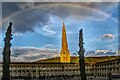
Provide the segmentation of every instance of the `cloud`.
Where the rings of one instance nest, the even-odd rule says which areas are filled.
[[[104,34],[103,37],[105,38],[114,39],[114,35],[112,34]]]
[[[13,62],[22,61],[34,61],[42,59],[55,57],[59,56],[58,52],[59,54],[58,49],[54,48],[44,48],[46,47],[42,48],[28,47],[15,47],[17,48],[12,48],[12,52],[11,59]]]
[[[90,56],[95,56],[95,51],[91,50],[85,52],[85,56],[89,57]]]
[[[24,34],[17,32],[19,33],[13,33],[13,36],[23,36]]]
[[[56,49],[57,47],[51,44],[48,44],[43,47],[45,48],[52,49]]]
[[[12,21],[14,24],[14,31],[17,32],[22,33],[29,32],[33,32],[37,31],[35,29],[37,26],[39,30],[41,27],[48,26],[49,23],[50,25],[51,19],[50,20],[51,15],[54,16],[56,16],[62,19],[65,19],[69,17],[75,18],[81,20],[85,20],[83,19],[89,18],[98,20],[102,20],[106,18],[106,16],[107,15],[107,17],[109,17],[108,15],[109,14],[104,14],[106,13],[98,10],[102,10],[99,8],[100,4],[100,3],[89,3],[90,4],[86,3],[70,3],[70,5],[65,5],[68,3],[59,3],[61,5],[57,5],[58,3],[30,3],[32,2],[27,3],[23,2],[25,3],[20,2],[22,3],[17,3],[13,2],[15,3],[4,3],[3,6],[3,25],[4,27],[7,23],[8,25],[8,21]],[[50,30],[48,30],[44,28],[43,29],[44,31],[47,30],[46,32],[52,33],[54,36],[54,32]],[[109,6],[113,4],[111,3],[112,4],[106,3],[107,4],[106,6]],[[43,5],[47,5],[43,7],[38,7]],[[6,21],[4,21],[4,17],[5,18],[7,17]],[[103,6],[105,6],[103,2],[102,4],[101,2],[102,5],[103,3]],[[8,13],[9,10],[9,15]],[[95,13],[97,14],[94,14]]]
[[[97,37],[97,40],[102,41],[102,40],[107,41],[111,41],[115,40],[115,36],[112,34],[104,34],[102,35]]]
[[[113,55],[117,55],[117,52],[112,50],[96,50],[95,53],[97,55],[104,55],[102,56],[107,55],[105,56]]]
[[[102,10],[100,6],[104,6],[105,10],[107,10],[111,7],[112,8],[113,3],[88,3],[90,4],[86,3],[53,3],[55,4],[51,3],[52,6],[48,5],[49,6],[44,6],[46,7],[41,9],[43,9],[47,12],[53,15],[55,15],[61,18],[61,19],[65,19],[69,17],[72,17],[76,19],[81,20],[88,18],[88,19],[90,18],[94,20],[94,19],[97,20],[103,20],[111,16],[107,14],[106,11],[102,11],[103,9]],[[45,2],[44,4],[46,5]],[[94,14],[95,13],[97,14]]]
[[[91,51],[86,51],[85,54],[85,56],[89,57],[92,56],[117,56],[118,55],[118,51],[112,50],[95,50],[97,51],[89,50]]]
[[[14,62],[19,62],[24,61],[29,62],[38,60],[43,59],[55,57],[58,57],[59,55],[59,50],[54,46],[50,44],[46,45],[45,46],[40,48],[33,47],[27,46],[29,47],[12,47],[11,50],[11,61]],[[1,54],[3,50],[1,46],[0,49],[0,63],[2,60],[2,54]]]
[[[46,46],[42,48],[28,47],[15,47],[10,50],[12,50],[11,57],[11,61],[14,62],[19,62],[23,61],[24,63],[24,61],[28,62],[35,61],[42,59],[50,58],[54,57],[58,57],[60,53],[59,52],[57,48],[52,46],[53,45],[46,45]],[[115,56],[120,55],[120,51],[119,50],[119,54],[117,50],[98,50],[94,51],[92,50],[90,51],[86,51],[85,54],[86,57],[97,56]],[[2,54],[0,54],[0,58],[1,56],[0,61],[2,61]],[[2,48],[0,46],[0,53],[2,52]],[[73,53],[73,55],[77,56],[78,55]]]
[[[18,7],[22,8],[20,9],[32,8],[34,7],[34,2],[21,2],[17,3]]]
[[[20,32],[18,33],[22,32],[20,33],[27,32],[34,32],[35,31],[34,28],[37,27],[41,28],[43,26],[49,24],[49,18],[48,14],[42,11],[34,10],[30,11],[28,11],[16,16],[12,17],[9,21],[12,21],[14,23],[13,28],[14,28],[14,32]],[[3,23],[3,25],[7,24],[8,23]]]
[[[37,28],[35,30],[36,32],[48,37],[56,37],[57,33],[57,31],[50,29],[49,30],[50,27],[53,28],[52,26],[46,26],[48,25],[41,27],[41,29]]]

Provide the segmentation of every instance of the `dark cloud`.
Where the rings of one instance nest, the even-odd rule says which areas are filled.
[[[25,59],[29,61],[34,60],[42,59],[46,57],[46,55],[44,54],[40,54],[42,55],[32,56],[26,56]]]
[[[17,4],[16,2],[16,4],[12,2],[2,2],[2,15],[3,19],[17,12],[22,10]]]
[[[27,47],[21,47],[17,48],[12,48],[12,52],[11,57],[12,61],[34,61],[42,59],[54,57],[59,56],[59,54],[57,53],[59,53],[58,50],[58,49],[53,48],[55,49],[52,48],[41,48]]]
[[[70,17],[75,17],[79,19],[83,19],[84,17],[84,19],[90,17],[94,14],[93,13],[93,12],[84,8],[79,8],[81,7],[78,8],[70,6],[66,6],[60,5],[59,6],[55,6],[51,7],[48,6],[48,10],[45,11],[51,13],[49,14],[55,15],[63,19]],[[90,16],[90,15],[91,15],[91,16]]]
[[[18,3],[12,2],[14,3],[4,3],[3,6],[3,15],[4,13],[3,17],[5,17],[10,16],[10,15],[15,13],[18,12],[17,14],[11,17],[9,17],[9,19],[7,21],[3,22],[3,26],[5,26],[5,24],[8,24],[8,21],[12,21],[14,24],[14,31],[17,32],[22,32],[20,33],[29,32],[34,32],[36,27],[40,27],[38,28],[44,27],[44,26],[49,24],[51,20],[50,17],[52,16],[56,16],[62,19],[67,19],[65,18],[71,17],[81,20],[83,20],[87,18],[93,18],[91,19],[101,20],[105,19],[107,14],[100,12],[99,11],[101,6],[105,5],[102,2],[101,4],[97,3],[30,3],[32,2],[26,3]],[[105,3],[109,5],[107,6],[109,6],[113,3]],[[36,6],[41,6],[43,5],[47,5],[43,7],[38,7]],[[64,5],[66,4],[71,4],[69,5]],[[77,7],[75,6],[72,5],[77,5]],[[83,7],[79,7],[79,6],[83,6]],[[85,7],[89,7],[87,8],[83,8]],[[101,5],[102,3],[103,5]],[[61,5],[58,5],[59,4]],[[53,6],[50,6],[51,5]],[[91,10],[92,9],[94,10]],[[94,14],[95,13],[97,14]]]
[[[13,50],[12,48],[12,52],[11,56],[17,57],[23,54],[29,53],[28,52],[29,50],[25,48],[20,49],[22,48],[14,48]]]
[[[16,3],[18,6],[19,7],[22,9],[26,9],[34,7],[34,2],[20,2]]]
[[[3,23],[3,30],[5,30],[5,27],[6,29],[8,23],[9,23],[8,21],[10,21],[14,23],[13,28],[14,28],[14,32],[20,33],[27,32],[34,32],[35,27],[39,27],[49,24],[49,21],[50,19],[48,14],[41,10],[36,10],[36,9],[28,11],[24,11],[26,8],[26,6],[31,6],[27,3],[21,3],[23,2],[19,3],[11,2],[12,3],[8,2],[4,2],[3,4],[2,11],[3,9],[2,13],[3,19],[9,16],[11,16],[12,17],[9,17],[7,21],[4,22]],[[13,16],[10,15],[15,15]]]
[[[18,15],[11,18],[11,21],[14,23],[13,28],[14,26],[14,31],[17,32],[22,32],[20,33],[27,32],[34,32],[34,28],[37,27],[41,27],[50,23],[49,22],[50,19],[48,14],[40,10],[31,10],[33,11],[29,11],[23,12],[23,13]]]
[[[118,3],[106,2],[107,3],[103,2],[98,2],[100,3],[96,2],[82,2],[74,3],[76,2],[71,3],[73,2],[69,3],[64,2],[60,3],[46,3],[40,4],[42,3],[36,3],[35,6],[38,5],[36,6],[41,5],[49,5],[44,8],[41,8],[47,11],[46,12],[50,13],[64,19],[65,18],[70,17],[68,16],[73,16],[79,19],[83,19],[91,17],[99,20],[100,19],[104,19],[102,18],[106,17],[104,13],[111,9],[112,7],[114,8],[116,8],[112,6]],[[104,12],[102,13],[103,10]],[[104,10],[103,9],[104,6]],[[53,6],[50,6],[51,5]]]
[[[27,62],[32,61],[36,61],[42,59],[56,57],[58,57],[60,53],[59,53],[58,49],[48,48],[41,48],[27,47],[20,47],[16,48],[12,48],[11,59],[12,62],[16,62],[27,61]],[[113,50],[95,50],[97,51],[90,50],[92,51],[87,51],[85,52],[85,56],[89,57],[92,56],[115,56],[120,55],[120,52],[118,55],[118,52]],[[2,52],[2,48],[0,48],[0,52]],[[2,58],[0,58],[0,61],[2,61]],[[1,53],[0,56],[2,55]]]

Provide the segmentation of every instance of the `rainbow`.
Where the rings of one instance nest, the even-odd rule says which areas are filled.
[[[99,10],[92,8],[91,8],[87,6],[82,5],[73,3],[48,3],[50,4],[46,4],[38,5],[28,9],[25,9],[21,11],[15,13],[6,18],[5,18],[0,22],[0,26],[3,22],[5,22],[11,18],[18,15],[22,14],[24,12],[29,11],[34,9],[43,8],[49,6],[54,6],[58,5],[65,6],[70,6],[71,7],[72,6],[73,7],[86,9],[94,12],[98,14],[102,15],[107,18],[109,17],[109,18],[117,23],[118,23],[118,20],[112,17],[111,15]]]

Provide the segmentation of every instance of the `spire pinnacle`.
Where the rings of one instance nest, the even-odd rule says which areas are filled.
[[[63,23],[64,28],[65,26],[64,21]]]
[[[66,36],[66,34],[65,23],[63,21],[62,26],[62,33],[64,33],[65,31],[65,36]],[[65,38],[66,38],[66,37],[65,37]]]

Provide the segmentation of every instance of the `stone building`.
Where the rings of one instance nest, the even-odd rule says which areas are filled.
[[[120,75],[120,59],[114,59],[116,60],[111,60],[107,61],[99,62],[93,65],[93,68],[94,76],[105,77],[109,76],[108,75],[108,73],[112,73],[114,75]]]
[[[10,68],[10,72],[11,78],[23,77],[27,77],[29,76],[33,78],[37,78],[35,79],[42,77],[47,76],[45,77],[60,76],[69,76],[67,77],[75,76],[79,77],[80,73],[79,68],[79,64],[77,63],[39,63],[23,62],[13,62],[12,64],[11,62]],[[108,73],[111,72],[113,76],[114,75],[120,75],[120,63],[118,59],[113,60],[108,61],[100,62],[93,64],[86,63],[86,67],[85,65],[87,77],[91,78],[92,77],[108,77]],[[2,77],[2,64],[0,64],[0,77]]]

